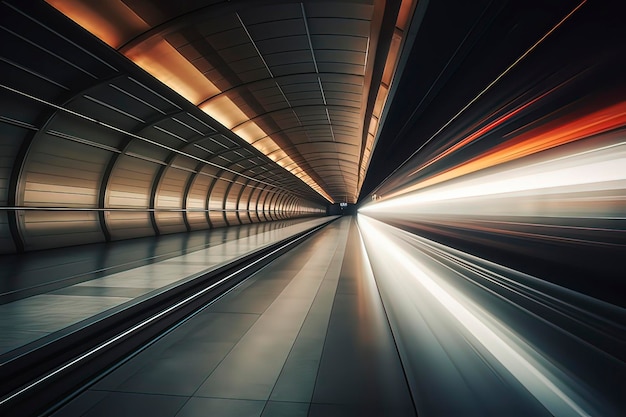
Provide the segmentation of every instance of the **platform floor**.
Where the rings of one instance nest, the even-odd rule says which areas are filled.
[[[325,226],[216,301],[101,378],[56,412],[56,416],[308,416],[404,416],[437,417],[460,416],[623,416],[624,405],[626,310],[567,288],[362,215],[357,218],[345,216]],[[202,264],[202,249],[162,261],[166,273]],[[138,274],[141,268],[127,271]]]
[[[374,279],[364,252],[355,220],[349,216],[332,223],[226,295],[109,374],[56,413],[55,416],[108,416],[139,415],[162,416],[369,416],[415,416],[414,408],[391,332]]]
[[[34,252],[17,255],[0,255],[0,355],[10,353],[30,343],[44,343],[46,339],[73,326],[84,324],[97,315],[121,308],[153,293],[178,284],[230,262],[253,251],[328,221],[329,217],[281,221],[163,236]]]

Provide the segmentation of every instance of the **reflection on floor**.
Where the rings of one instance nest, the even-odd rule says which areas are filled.
[[[154,291],[175,285],[244,255],[256,249],[270,244],[329,220],[329,218],[291,220],[217,229],[186,234],[167,235],[154,238],[143,238],[105,244],[98,244],[13,255],[0,256],[0,282],[3,286],[0,296],[0,355],[111,309],[150,295]]]
[[[321,229],[218,300],[91,385],[55,414],[61,416],[153,415],[158,416],[410,416],[622,416],[626,369],[624,357],[626,311],[622,308],[499,263],[359,214],[358,219],[343,217]],[[195,252],[171,259],[171,270],[180,269],[185,261],[193,262]],[[119,286],[109,286],[116,291],[130,291]]]

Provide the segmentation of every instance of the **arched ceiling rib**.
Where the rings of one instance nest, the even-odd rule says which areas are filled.
[[[356,202],[371,148],[364,139],[370,137],[372,109],[377,98],[393,30],[381,30],[382,20],[397,22],[401,1],[367,0],[316,1],[240,1],[226,2],[150,0],[73,1],[67,0],[48,0],[49,3],[126,56],[290,172],[302,180],[329,201]],[[413,0],[404,0],[402,9],[412,8]]]

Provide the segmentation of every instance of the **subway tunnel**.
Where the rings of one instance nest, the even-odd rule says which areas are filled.
[[[2,0],[0,12],[0,414],[70,416],[622,416],[626,409],[626,32],[620,2],[449,0],[188,0]]]

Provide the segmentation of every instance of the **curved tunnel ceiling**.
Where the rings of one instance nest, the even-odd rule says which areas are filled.
[[[325,213],[327,201],[305,183],[181,96],[158,81],[113,49],[100,42],[43,2],[3,1],[0,7],[0,112],[0,253],[42,249],[283,219]]]
[[[308,185],[327,201],[355,203],[364,179],[377,130],[377,124],[395,68],[405,29],[415,6],[414,1],[355,0],[333,1],[200,1],[134,0],[90,1],[48,0],[46,1],[165,84]]]

